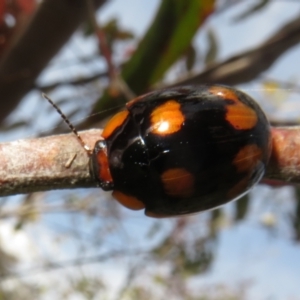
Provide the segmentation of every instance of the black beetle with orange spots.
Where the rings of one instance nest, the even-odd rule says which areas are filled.
[[[229,201],[240,197],[262,178],[271,152],[270,127],[264,114],[256,102],[246,94],[236,89],[220,85],[207,85],[170,88],[153,92],[137,98],[127,103],[126,109],[115,115],[108,123],[102,133],[103,140],[97,142],[91,158],[91,171],[99,186],[106,190],[113,190],[113,197],[126,207],[136,210],[145,208],[146,215],[154,217],[166,217],[193,213],[216,207]]]

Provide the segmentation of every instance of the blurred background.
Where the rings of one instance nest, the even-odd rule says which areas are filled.
[[[69,132],[54,109],[41,96],[41,92],[48,93],[78,128],[102,127],[108,117],[121,107],[130,98],[156,88],[175,84],[222,83],[238,87],[256,99],[268,116],[273,125],[297,125],[300,120],[300,2],[291,0],[142,0],[43,0],[0,0],[0,100],[1,142]],[[110,194],[97,189],[54,191],[0,198],[0,299],[139,299],[240,300],[244,299],[267,300],[285,299],[292,300],[300,299],[300,189],[295,186],[276,186],[270,184],[257,186],[244,198],[211,211],[191,216],[157,220],[145,217],[142,212],[130,212],[111,199]]]

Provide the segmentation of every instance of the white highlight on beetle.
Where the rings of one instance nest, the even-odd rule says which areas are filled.
[[[164,121],[160,123],[157,129],[158,131],[162,133],[168,130],[170,126],[168,125],[170,125],[168,121]]]

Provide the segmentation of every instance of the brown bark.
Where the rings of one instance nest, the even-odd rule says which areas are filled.
[[[10,195],[41,191],[56,189],[66,189],[92,187],[96,187],[96,184],[89,174],[89,158],[86,152],[80,144],[73,133],[69,134],[59,135],[41,138],[22,140],[5,143],[0,144],[0,196]],[[300,127],[272,128],[272,134],[273,148],[271,158],[266,173],[265,178],[280,180],[291,183],[300,183]],[[93,148],[96,141],[100,139],[102,130],[98,129],[94,129],[80,133],[83,139],[88,146]]]
[[[81,145],[74,134],[66,134],[41,138],[21,140],[10,142],[0,144],[0,195],[2,196],[57,189],[68,189],[82,187],[95,187],[96,183],[92,179],[89,173],[89,158],[86,152]],[[102,130],[98,130],[94,129],[81,133],[82,138],[89,147],[93,148],[96,141],[100,139]]]
[[[265,177],[271,179],[280,180],[284,181],[288,183],[300,183],[300,126],[295,126],[293,127],[274,127],[272,130],[272,141],[273,145],[272,149],[272,153],[268,167]]]
[[[17,105],[23,96],[33,88],[35,80],[48,63],[66,42],[86,17],[87,15],[86,0],[44,0],[23,33],[19,37],[7,50],[5,55],[1,57],[0,66],[0,91],[1,99],[0,122],[2,122],[7,116]],[[94,0],[95,7],[102,5],[108,0]]]

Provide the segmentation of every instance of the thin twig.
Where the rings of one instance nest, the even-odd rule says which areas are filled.
[[[93,256],[67,260],[63,261],[57,261],[49,262],[43,266],[39,266],[25,270],[20,273],[15,273],[1,274],[0,277],[2,280],[12,278],[18,278],[32,276],[42,273],[44,273],[55,270],[70,267],[80,266],[83,265],[99,263],[104,261],[118,257],[131,256],[135,256],[149,253],[149,250],[145,250],[127,251],[123,249],[122,250],[110,251],[107,253]]]
[[[116,69],[112,61],[112,57],[111,52],[108,46],[107,41],[105,34],[105,33],[102,28],[98,23],[95,14],[95,9],[92,0],[86,0],[89,18],[91,22],[94,31],[97,37],[98,41],[99,49],[101,53],[105,59],[108,69],[109,76],[112,82],[112,80],[114,80],[116,73]]]
[[[63,80],[46,85],[39,85],[35,84],[35,88],[41,91],[48,92],[46,91],[52,90],[60,86],[66,85],[70,85],[74,86],[87,84],[92,82],[100,78],[105,78],[109,75],[108,74],[107,72],[98,72],[100,73],[93,74],[93,75],[82,78],[77,79],[65,80],[66,81]]]
[[[94,6],[92,0],[86,0],[88,10],[89,18],[92,24],[95,33],[98,40],[99,49],[101,53],[105,59],[108,69],[108,73],[110,78],[111,84],[115,86],[118,90],[122,92],[125,97],[129,100],[133,99],[136,95],[132,91],[124,80],[119,73],[113,62],[112,57],[111,48],[110,50],[107,41],[106,36],[104,31],[97,21],[95,14]]]

